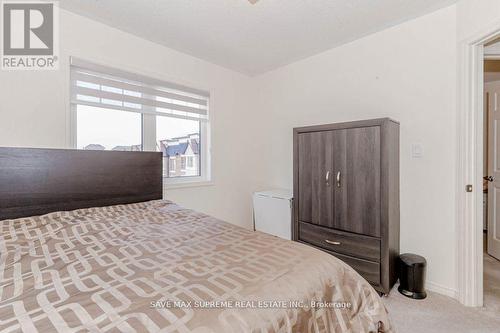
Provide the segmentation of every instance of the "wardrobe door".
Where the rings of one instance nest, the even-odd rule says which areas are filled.
[[[298,216],[300,221],[325,226],[332,226],[334,217],[333,196],[333,186],[334,178],[332,166],[333,158],[333,135],[332,131],[326,131],[322,132],[316,132],[302,133],[298,135],[298,177],[299,209]]]
[[[376,237],[380,237],[380,220],[381,210],[380,187],[381,164],[380,137],[380,126],[374,126],[372,127],[367,127],[347,129],[346,150],[346,168],[344,178],[345,185],[343,189],[346,202],[346,218],[340,221],[340,229],[352,232]]]

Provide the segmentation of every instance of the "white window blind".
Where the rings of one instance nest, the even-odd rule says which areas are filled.
[[[118,109],[133,112],[144,113],[177,118],[204,121],[208,121],[210,96],[209,92],[180,85],[96,64],[72,57],[71,62],[71,103],[111,109]]]

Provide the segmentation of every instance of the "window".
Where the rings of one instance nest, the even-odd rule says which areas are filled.
[[[77,148],[88,150],[142,150],[142,119],[141,114],[94,107],[83,105],[77,105],[77,122],[78,126],[77,137]]]
[[[197,177],[201,176],[201,148],[200,132],[201,134],[200,122],[187,119],[173,119],[162,117],[156,120],[156,140],[159,150],[164,152],[164,160],[174,157],[180,157],[180,169],[170,170],[165,176],[170,178],[175,177]],[[193,167],[188,171],[186,167],[186,156],[193,156],[193,159],[196,159],[196,163],[193,162]]]
[[[180,183],[190,181],[206,181],[210,179],[209,170],[209,148],[208,134],[209,122],[208,113],[210,94],[207,92],[134,74],[72,58],[71,63],[71,100],[74,123],[73,136],[76,148],[89,150],[154,151],[162,152],[164,161],[163,172],[167,181],[171,183]]]

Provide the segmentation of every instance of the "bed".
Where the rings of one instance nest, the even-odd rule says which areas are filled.
[[[376,291],[353,270],[341,261],[314,248],[236,226],[195,211],[183,208],[162,198],[161,154],[133,152],[90,152],[67,150],[0,148],[0,332],[249,332],[393,332],[387,313]]]

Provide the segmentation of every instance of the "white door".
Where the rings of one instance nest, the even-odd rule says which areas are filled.
[[[485,88],[488,98],[488,187],[488,243],[487,250],[488,254],[500,260],[500,81],[486,83]]]

